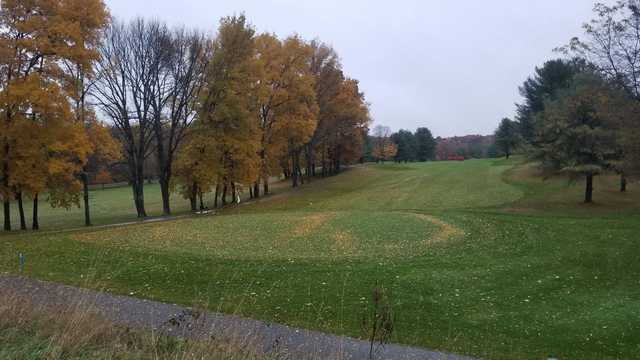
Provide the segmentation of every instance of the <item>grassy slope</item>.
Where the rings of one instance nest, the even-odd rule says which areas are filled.
[[[36,277],[184,304],[203,303],[213,309],[300,326],[358,336],[364,304],[374,283],[382,282],[391,292],[397,319],[395,341],[498,359],[557,357],[587,359],[628,358],[640,351],[639,267],[635,241],[640,230],[635,187],[626,196],[614,192],[614,179],[600,179],[596,196],[599,205],[588,207],[579,204],[581,190],[556,179],[546,183],[530,178],[530,170],[505,161],[471,161],[462,163],[369,166],[354,169],[340,176],[314,183],[299,190],[285,192],[261,202],[232,209],[220,216],[107,230],[0,237],[0,271],[16,271],[15,253],[24,252],[28,257],[27,273]],[[461,229],[448,239],[441,239],[441,228],[420,214],[432,215]]]

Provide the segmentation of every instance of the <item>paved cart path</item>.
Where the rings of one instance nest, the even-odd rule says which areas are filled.
[[[286,354],[291,360],[312,357],[316,359],[349,359],[356,360],[369,358],[369,343],[356,339],[300,329],[223,314],[208,312],[202,313],[189,308],[158,302],[94,291],[7,274],[0,274],[0,292],[12,294],[20,299],[28,300],[36,306],[48,307],[71,306],[85,306],[92,309],[114,323],[135,328],[150,329],[170,335],[196,339],[219,338],[246,339],[267,353],[277,353]],[[379,350],[376,359],[411,360],[474,360],[468,357],[412,347],[397,345],[387,345]]]

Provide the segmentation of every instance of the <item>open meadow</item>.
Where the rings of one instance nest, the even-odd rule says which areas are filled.
[[[395,319],[394,342],[493,359],[541,359],[551,355],[563,359],[629,359],[640,353],[640,264],[637,253],[640,224],[640,188],[632,183],[627,194],[617,193],[616,178],[596,178],[594,204],[582,205],[582,186],[570,186],[563,178],[543,181],[517,159],[368,165],[354,167],[335,177],[316,180],[296,190],[278,186],[272,196],[226,209],[216,215],[110,228],[74,229],[82,225],[81,210],[66,211],[42,206],[42,232],[0,234],[0,272],[18,273],[18,252],[26,255],[25,275],[35,278],[179,304],[204,306],[212,310],[301,327],[358,337],[362,336],[361,321],[373,287],[380,283],[389,293]],[[131,221],[135,216],[129,188],[92,191],[95,224]],[[146,191],[150,212],[161,212],[159,189],[150,186]],[[185,213],[189,204],[175,196],[176,211]]]

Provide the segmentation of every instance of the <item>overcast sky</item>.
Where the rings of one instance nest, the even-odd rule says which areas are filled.
[[[318,38],[334,47],[341,56],[346,74],[359,80],[369,102],[375,123],[387,125],[394,130],[427,126],[438,136],[492,133],[501,118],[514,116],[515,102],[520,100],[517,88],[532,72],[534,67],[555,56],[552,49],[568,42],[571,37],[581,35],[581,24],[591,18],[594,0],[314,0],[155,0],[151,1],[105,0],[114,16],[124,19],[140,16],[157,18],[175,24],[195,27],[214,33],[220,17],[244,12],[258,31],[273,32],[282,37],[296,33],[307,39]]]

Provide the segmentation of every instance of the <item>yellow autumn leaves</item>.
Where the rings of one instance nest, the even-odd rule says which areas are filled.
[[[239,192],[249,189],[254,198],[268,192],[269,178],[283,174],[291,178],[294,187],[303,181],[303,176],[311,176],[317,166],[327,169],[339,169],[341,163],[350,163],[361,156],[363,139],[369,120],[368,108],[356,81],[345,77],[334,50],[316,41],[306,42],[297,35],[281,39],[272,33],[256,34],[244,16],[222,18],[204,80],[198,116],[178,157],[176,179],[184,195],[194,201],[195,195],[215,190],[225,204],[228,192],[234,200]]]

